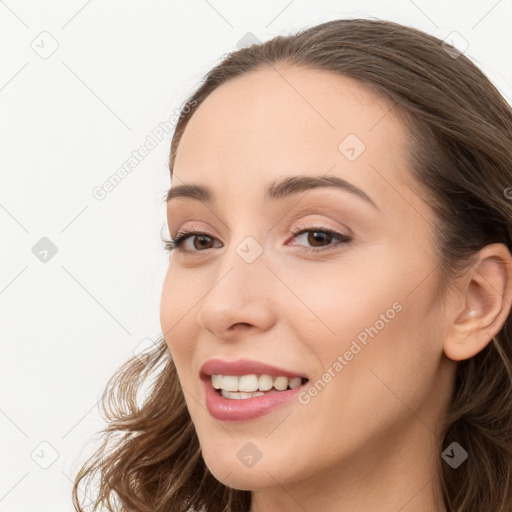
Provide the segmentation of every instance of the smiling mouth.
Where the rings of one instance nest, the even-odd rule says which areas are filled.
[[[247,399],[266,395],[274,393],[280,393],[294,389],[305,384],[309,379],[302,377],[291,377],[282,376],[274,377],[266,374],[258,375],[254,374],[238,376],[215,374],[211,374],[211,384],[217,394],[229,399]]]

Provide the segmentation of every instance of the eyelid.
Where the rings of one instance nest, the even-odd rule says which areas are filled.
[[[343,230],[340,234],[344,234],[348,237],[352,237],[355,236],[354,232],[347,226],[343,224],[336,226],[331,224],[325,225],[327,221],[323,218],[318,219],[311,219],[300,223],[293,228],[288,230],[288,234],[291,234],[299,229],[317,228],[318,230],[321,227],[337,231]],[[177,234],[184,231],[188,232],[193,231],[199,231],[210,236],[215,237],[208,228],[204,229],[193,221],[184,228],[183,225],[187,224],[185,220],[180,227],[175,232],[175,236],[171,235],[174,240]],[[300,211],[288,219],[286,222],[291,224],[304,217],[313,215],[325,217],[324,210],[313,211],[308,207],[307,212]],[[270,229],[269,232],[273,230],[276,225],[275,223]]]
[[[288,223],[293,223],[304,218],[308,221],[334,224],[333,229],[345,229],[349,234],[353,234],[349,228],[341,222],[341,219],[350,219],[354,221],[355,217],[360,215],[347,205],[333,203],[327,199],[322,203],[315,202],[311,205],[305,197],[303,205],[299,205],[295,208],[295,212],[292,212],[283,219]],[[340,220],[336,220],[338,217]]]
[[[353,232],[347,227],[343,225],[341,227],[337,227],[330,224],[325,220],[312,220],[308,221],[304,221],[298,224],[294,224],[292,229],[290,229],[289,233],[292,234],[302,229],[308,229],[329,230],[338,232],[341,234],[351,238],[354,236]]]
[[[203,229],[198,225],[193,223],[186,226],[187,227],[180,226],[176,231],[174,235],[171,234],[172,239],[175,239],[178,235],[180,233],[187,232],[187,233],[192,231],[203,232],[206,234],[207,230]]]
[[[321,232],[329,236],[338,242],[334,243],[330,243],[326,246],[318,247],[308,247],[297,244],[290,244],[301,248],[303,252],[315,254],[336,250],[340,246],[352,244],[355,238],[350,234],[346,234],[345,231],[352,232],[349,230],[328,227],[320,221],[309,221],[300,224],[289,230],[289,234],[292,238],[296,238],[308,232]],[[164,240],[165,249],[170,252],[176,250],[184,254],[190,254],[199,255],[203,252],[208,252],[208,248],[204,250],[188,250],[183,248],[183,244],[193,237],[204,235],[213,240],[222,243],[217,237],[206,230],[202,230],[195,225],[191,225],[184,228],[180,228],[171,240]]]

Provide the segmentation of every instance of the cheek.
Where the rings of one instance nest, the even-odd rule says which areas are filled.
[[[337,353],[349,348],[351,340],[360,335],[364,337],[365,329],[380,321],[380,315],[385,314],[389,318],[394,318],[396,311],[392,305],[404,297],[394,269],[372,264],[368,265],[358,258],[347,257],[340,262],[325,263],[314,268],[311,262],[302,263],[290,269],[282,269],[280,275],[297,297],[289,297],[278,306],[285,316],[295,319],[291,327],[301,331],[298,339],[309,340],[315,344],[314,350],[329,353],[333,351]],[[377,256],[373,261],[380,261]]]
[[[186,273],[177,271],[174,266],[170,265],[167,272],[163,283],[160,302],[160,320],[164,334],[167,332],[172,333],[183,328],[181,324],[189,322],[192,317],[193,311],[188,312],[198,300],[201,294],[201,290],[190,282],[190,278],[185,275]]]
[[[324,400],[332,404],[343,398],[343,410],[358,411],[363,403],[369,407],[360,417],[367,418],[371,411],[379,409],[379,402],[390,397],[389,411],[395,406],[392,389],[398,390],[404,398],[414,399],[428,391],[428,387],[442,354],[439,330],[435,328],[435,319],[439,317],[437,304],[438,296],[432,280],[427,277],[431,267],[418,259],[382,254],[371,261],[378,261],[379,265],[366,265],[363,261],[352,259],[347,264],[318,271],[308,277],[303,274],[289,275],[287,282],[293,290],[300,290],[300,298],[309,308],[302,308],[305,318],[293,326],[299,339],[306,340],[312,359],[318,361],[316,378],[333,383],[325,386],[331,390],[321,393],[323,398],[315,401],[319,404]],[[337,415],[343,416],[343,411],[337,411]]]
[[[402,309],[377,332],[370,329],[376,323],[368,317],[368,334],[365,343],[349,335],[340,342],[316,347],[315,354],[321,357],[323,373],[316,375],[313,394],[298,411],[296,419],[308,429],[318,441],[314,441],[314,450],[322,460],[327,461],[345,454],[355,453],[371,439],[376,439],[383,447],[392,444],[390,440],[400,431],[400,426],[415,420],[411,411],[420,411],[423,405],[430,402],[440,354],[430,347],[431,342],[425,319],[415,304],[404,303]],[[367,332],[357,326],[353,326],[353,332]]]
[[[160,305],[160,321],[161,327],[172,357],[175,362],[179,372],[181,361],[186,360],[193,353],[197,337],[197,323],[195,319],[197,316],[197,311],[194,306],[198,301],[201,295],[201,290],[198,290],[181,282],[176,272],[169,269],[166,276],[163,284]]]

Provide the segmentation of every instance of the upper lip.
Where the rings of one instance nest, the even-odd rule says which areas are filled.
[[[257,361],[245,359],[240,359],[233,361],[226,361],[219,359],[209,359],[200,367],[200,374],[203,376],[210,376],[216,374],[239,376],[252,374],[263,375],[263,374],[275,377],[283,376],[291,378],[295,377],[308,378],[301,373],[269,365],[265,363]]]

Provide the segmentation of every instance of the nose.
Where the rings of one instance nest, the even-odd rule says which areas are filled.
[[[228,339],[238,336],[243,331],[264,331],[271,328],[276,321],[277,307],[276,298],[279,292],[276,288],[280,283],[267,265],[262,252],[254,261],[246,260],[233,247],[223,255],[216,272],[212,272],[212,280],[205,284],[205,295],[199,306],[197,321],[202,328],[219,338]]]

